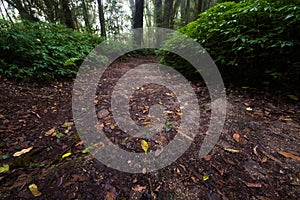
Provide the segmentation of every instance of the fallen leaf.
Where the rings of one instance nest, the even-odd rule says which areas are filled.
[[[65,135],[63,133],[59,133],[55,135],[58,139],[59,139]]]
[[[147,169],[145,168],[143,168],[142,171],[143,174],[146,174],[147,173]]]
[[[287,158],[290,158],[294,160],[300,161],[300,157],[291,153],[282,151],[278,151],[279,154]]]
[[[72,122],[65,122],[65,123],[61,125],[61,127],[66,128],[73,126],[75,124]]]
[[[167,124],[166,127],[166,131],[168,131],[172,130],[173,127],[172,124]]]
[[[247,107],[249,107],[251,104],[247,102],[246,102],[243,104]]]
[[[228,148],[224,148],[224,150],[232,153],[239,153],[241,151],[239,150]]]
[[[89,153],[89,152],[92,147],[93,146],[89,146],[84,149],[82,151],[83,154]]]
[[[152,123],[150,122],[144,122],[141,124],[146,125],[148,125]]]
[[[70,152],[66,153],[62,155],[62,159],[63,159],[70,156],[70,155],[73,153]]]
[[[148,141],[142,140],[141,141],[141,146],[145,153],[147,153],[148,148],[149,146],[147,142]]]
[[[204,175],[202,179],[204,180],[202,181],[205,181],[209,179],[209,176],[208,175]]]
[[[247,107],[246,109],[247,111],[251,111],[254,110],[250,107]]]
[[[233,137],[236,142],[240,142],[240,134],[237,132],[236,131],[233,135]]]
[[[4,164],[1,168],[0,166],[0,173],[3,173],[9,171],[9,165],[8,164]]]
[[[262,187],[262,184],[260,183],[254,183],[244,182],[247,187],[254,188],[258,188]]]
[[[12,155],[15,157],[17,157],[29,152],[30,151],[34,148],[32,147],[28,147],[30,148],[22,149],[22,150],[17,152]]]
[[[204,157],[205,162],[206,161],[210,161],[212,157],[212,155],[208,155]]]
[[[300,100],[294,95],[286,95],[291,99],[296,101]]]
[[[36,184],[32,184],[28,186],[29,189],[34,197],[42,196],[41,195],[41,193],[38,189],[38,188]]]
[[[140,192],[146,189],[148,187],[144,186],[138,185],[134,188],[132,189],[136,192]]]

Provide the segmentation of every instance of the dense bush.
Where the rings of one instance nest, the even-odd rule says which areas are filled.
[[[34,23],[24,22],[12,24],[8,24],[3,21],[0,24],[0,73],[9,78],[16,79],[21,79],[27,81],[37,81],[41,82],[59,80],[66,78],[71,78],[75,76],[78,64],[94,47],[103,41],[103,39],[95,35],[83,34],[64,27],[60,25],[41,23]]]
[[[180,29],[179,31],[197,40],[209,53],[216,63],[220,70],[225,82],[232,82],[242,84],[250,84],[270,86],[276,83],[292,83],[299,80],[300,74],[299,41],[300,29],[299,23],[300,15],[300,7],[296,0],[284,1],[249,0],[245,1],[220,3],[201,14],[197,20]],[[168,52],[163,52],[163,62],[173,66],[182,72],[187,73],[187,67],[187,63],[173,54]],[[164,45],[172,45],[178,48],[183,48],[180,43],[180,39],[174,36]]]

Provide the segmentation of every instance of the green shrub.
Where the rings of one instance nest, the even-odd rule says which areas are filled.
[[[9,24],[2,21],[0,24],[0,62],[1,66],[0,73],[9,78],[19,80],[42,82],[52,81],[75,77],[78,65],[75,61],[82,59],[96,46],[104,39],[95,35],[83,34],[56,24],[20,22],[22,23]],[[71,61],[74,61],[72,65]]]
[[[203,46],[215,61],[225,81],[238,84],[269,85],[275,83],[292,83],[299,80],[300,74],[299,42],[300,28],[299,24],[300,14],[300,7],[296,0],[284,1],[248,0],[249,1],[231,2],[220,3],[201,14],[197,20],[180,29],[179,31],[193,38]],[[195,69],[186,67],[188,63],[169,52],[163,52],[162,62],[173,66],[186,74],[195,72],[187,69]],[[180,43],[180,39],[175,36],[170,39],[165,45],[173,45],[178,48],[184,48]]]

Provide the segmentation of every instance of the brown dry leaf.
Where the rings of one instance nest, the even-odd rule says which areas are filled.
[[[241,151],[239,150],[228,148],[224,148],[224,150],[232,153],[239,153]]]
[[[300,157],[291,153],[282,151],[278,151],[279,154],[287,158],[290,158],[294,160],[300,161]]]
[[[136,192],[140,192],[145,190],[146,188],[146,186],[137,185],[135,188],[132,189]]]
[[[251,105],[249,102],[245,102],[244,104],[247,108],[248,107]]]
[[[212,157],[212,155],[206,155],[204,158],[205,161],[210,161]]]
[[[72,122],[65,122],[65,123],[61,125],[61,127],[66,128],[73,126],[75,124]]]
[[[34,148],[32,147],[28,147],[30,148],[23,149],[20,151],[14,153],[13,156],[13,157],[17,157],[29,152],[30,151]]]
[[[261,188],[262,186],[262,184],[260,183],[254,183],[244,182],[247,187],[254,188]]]
[[[45,136],[55,136],[57,132],[56,133],[56,129],[54,126],[52,129],[48,130],[45,134]]]
[[[233,139],[237,142],[240,142],[240,134],[237,132],[236,131],[233,135]]]

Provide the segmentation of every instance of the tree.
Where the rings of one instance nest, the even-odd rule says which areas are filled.
[[[144,0],[135,0],[135,9],[133,21],[133,27],[134,29],[139,28],[143,28],[143,24],[144,8]],[[134,40],[138,46],[139,45],[140,45],[142,41],[143,32],[142,31],[134,35]]]
[[[102,1],[100,0],[98,0],[98,9],[99,17],[101,32],[101,36],[106,37],[106,34],[105,21],[103,7]]]
[[[32,10],[31,6],[29,6],[30,2],[26,1],[24,1],[24,3],[20,0],[5,0],[9,5],[17,9],[20,15],[21,19],[30,21],[35,22],[39,21],[39,19],[34,16],[34,12]]]
[[[68,28],[75,29],[75,28],[74,19],[73,21],[72,13],[69,6],[69,0],[61,0],[61,17],[62,23],[66,25]]]
[[[89,20],[89,14],[88,14],[89,12],[86,5],[85,0],[82,0],[82,7],[83,13],[83,17],[85,24],[85,26],[88,32],[91,33],[92,29],[91,31],[91,26]]]

